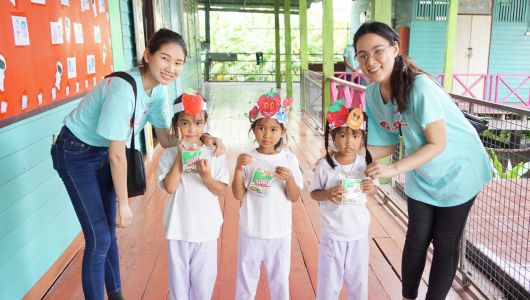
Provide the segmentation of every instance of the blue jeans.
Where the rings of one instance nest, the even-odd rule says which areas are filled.
[[[402,293],[404,298],[415,299],[418,295],[418,289],[425,264],[428,247],[432,240],[434,250],[430,273],[426,300],[445,300],[450,288],[457,270],[459,255],[459,244],[469,212],[477,196],[462,204],[451,207],[438,207],[421,202],[408,197],[407,201],[409,220],[402,260]]]
[[[107,147],[95,147],[87,144],[78,139],[67,127],[63,127],[51,151],[53,166],[63,181],[80,223],[85,239],[85,248],[82,267],[82,282],[84,295],[87,300],[104,300],[104,291],[105,285],[108,293],[119,292],[121,288],[121,284],[119,268],[119,257],[115,230],[116,208],[116,198],[111,173]]]

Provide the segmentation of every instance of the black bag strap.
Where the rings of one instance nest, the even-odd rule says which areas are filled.
[[[134,133],[135,123],[135,118],[137,99],[137,89],[136,82],[133,76],[126,72],[121,71],[117,71],[112,73],[105,76],[105,78],[114,77],[118,77],[123,79],[129,83],[132,87],[135,99],[135,103],[133,113],[132,120],[133,118],[132,127],[131,149],[135,150],[135,137]]]

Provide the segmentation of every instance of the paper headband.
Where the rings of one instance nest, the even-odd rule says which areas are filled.
[[[250,121],[253,122],[259,119],[264,118],[270,118],[275,119],[282,124],[286,124],[288,119],[288,110],[291,105],[293,101],[291,98],[287,98],[282,102],[279,94],[272,90],[267,93],[260,96],[258,100],[256,105],[253,106],[248,115]]]
[[[327,114],[327,119],[331,130],[340,127],[349,127],[353,129],[360,129],[365,130],[366,126],[364,118],[364,114],[360,108],[356,108],[350,111],[344,106],[345,100],[343,99],[339,99],[332,104],[328,113]]]
[[[191,90],[186,90],[182,96],[182,100],[180,103],[174,104],[173,108],[174,114],[184,111],[187,114],[194,116],[199,116],[202,110],[207,110],[207,103],[203,99],[201,95],[199,95],[197,91]]]

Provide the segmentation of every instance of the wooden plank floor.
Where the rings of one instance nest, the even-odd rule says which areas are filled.
[[[119,229],[118,233],[123,291],[126,299],[167,299],[168,288],[167,273],[167,248],[163,233],[162,214],[168,196],[155,185],[156,162],[148,167],[148,191],[146,196],[133,199],[132,204],[134,215],[133,225],[126,229]],[[368,207],[372,215],[372,221],[370,226],[369,299],[401,299],[401,284],[400,280],[401,256],[405,233],[402,223],[375,199],[370,199]],[[205,95],[209,100],[211,132],[222,138],[228,149],[228,161],[232,174],[236,155],[255,146],[248,132],[249,124],[244,115],[258,96],[271,88],[272,84],[215,83],[207,85]],[[301,194],[301,199],[293,205],[293,222],[290,285],[292,299],[315,299],[317,276],[318,245],[320,236],[320,225],[318,203],[310,198],[309,193],[304,190]],[[219,200],[225,218],[219,242],[218,276],[213,299],[234,299],[237,257],[238,211],[240,204],[228,189],[227,194]],[[323,139],[311,126],[311,122],[295,108],[291,113],[288,129],[288,141],[289,149],[298,156],[303,174],[306,188],[311,177],[314,163],[323,153]],[[82,299],[81,272],[82,250],[80,250],[43,299]],[[455,283],[447,299],[474,299]],[[261,276],[256,299],[270,299],[265,277]],[[428,270],[426,269],[420,289],[420,295],[425,294]],[[157,148],[153,161],[157,161],[162,149]]]

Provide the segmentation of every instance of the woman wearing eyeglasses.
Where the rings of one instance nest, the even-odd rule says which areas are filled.
[[[401,133],[405,147],[405,156],[399,161],[386,165],[375,162],[367,167],[366,174],[372,178],[391,177],[406,172],[405,192],[407,199],[409,220],[402,260],[402,295],[404,299],[415,299],[418,295],[418,288],[424,268],[428,246],[432,241],[434,250],[426,299],[445,299],[455,275],[459,256],[459,242],[472,204],[483,186],[492,176],[488,157],[476,131],[467,121],[449,96],[422,70],[406,57],[399,53],[399,37],[388,25],[378,22],[364,23],[354,35],[354,45],[359,66],[372,83],[366,90],[366,111],[368,115],[368,145],[374,160],[394,154]]]

